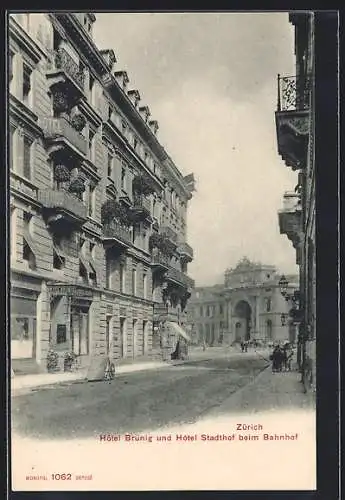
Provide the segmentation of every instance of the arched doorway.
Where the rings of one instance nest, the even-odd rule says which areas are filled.
[[[233,315],[235,322],[235,337],[236,341],[246,340],[250,340],[251,321],[251,317],[252,313],[250,305],[245,301],[243,300],[238,302],[234,310]]]

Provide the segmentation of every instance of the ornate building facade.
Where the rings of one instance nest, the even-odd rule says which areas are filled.
[[[314,147],[315,125],[315,51],[314,47],[315,39],[315,13],[309,12],[289,14],[289,20],[294,26],[295,36],[296,76],[278,76],[278,107],[275,115],[277,132],[278,151],[287,166],[297,172],[297,184],[294,192],[284,194],[284,207],[278,212],[280,232],[288,237],[296,251],[296,262],[299,266],[300,272],[300,301],[295,313],[299,326],[299,363],[302,371],[306,368],[311,386],[315,388],[316,380],[316,245],[315,220],[315,154]]]
[[[158,122],[150,117],[149,107],[140,105],[140,92],[130,88],[128,74],[117,69],[114,50],[97,50],[92,33],[96,17],[91,13],[19,13],[9,15],[8,73],[9,77],[9,128],[11,271],[11,356],[14,371],[24,373],[45,370],[48,350],[57,352],[61,368],[66,351],[77,354],[83,367],[94,357],[108,355],[114,359],[141,357],[159,351],[162,333],[169,337],[172,347],[182,330],[185,307],[194,283],[187,273],[188,264],[193,258],[193,251],[187,242],[187,211],[194,187],[193,173],[184,178],[157,138]]]
[[[238,263],[236,267],[225,271],[224,284],[207,287],[195,287],[188,308],[191,313],[198,343],[204,341],[209,345],[231,345],[242,340],[259,340],[263,342],[281,342],[288,341],[293,342],[297,341],[296,326],[289,316],[289,311],[292,307],[290,298],[298,288],[298,276],[289,275],[289,294],[286,299],[281,294],[279,282],[280,278],[274,266],[250,262],[246,257]]]

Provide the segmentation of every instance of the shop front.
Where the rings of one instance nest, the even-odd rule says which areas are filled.
[[[50,297],[51,316],[50,349],[59,354],[59,369],[66,368],[64,361],[67,358],[77,358],[79,367],[87,366],[89,362],[91,335],[91,306],[93,299],[93,290],[87,287],[80,285],[73,285],[67,284],[56,283],[47,285]]]

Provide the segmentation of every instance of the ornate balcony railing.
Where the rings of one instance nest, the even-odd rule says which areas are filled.
[[[75,215],[76,216],[81,219],[87,219],[87,208],[84,203],[75,196],[65,190],[44,189],[38,191],[38,201],[42,204],[44,208],[54,210],[61,211],[65,211]]]
[[[168,268],[170,265],[170,257],[166,255],[161,252],[157,251],[155,251],[156,249],[153,250],[152,259],[152,265],[156,266],[160,266]]]
[[[69,122],[66,118],[62,117],[58,118],[44,118],[40,119],[40,121],[44,134],[47,139],[53,140],[58,139],[62,139],[67,141],[83,155],[85,156],[87,152],[87,143],[85,137],[76,130]]]
[[[57,70],[61,70],[65,72],[74,82],[79,88],[82,92],[84,90],[84,86],[85,76],[84,72],[80,70],[78,64],[74,60],[68,53],[64,48],[60,47],[52,53],[52,64],[48,69],[51,71]]]
[[[129,229],[125,227],[120,225],[118,222],[114,221],[108,223],[103,225],[103,239],[115,239],[123,242],[129,245],[131,245],[131,234]]]
[[[310,78],[305,78],[293,76],[283,76],[278,75],[278,111],[297,111],[309,109]]]
[[[195,283],[193,279],[192,279],[182,272],[174,268],[170,267],[169,268],[165,277],[167,281],[171,280],[180,284],[187,288],[194,288]]]
[[[149,199],[143,196],[135,196],[133,200],[133,208],[136,209],[140,210],[144,210],[150,213],[151,209],[151,204]]]

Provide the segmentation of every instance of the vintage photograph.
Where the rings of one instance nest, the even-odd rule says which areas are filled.
[[[16,491],[271,490],[316,490],[316,344],[315,115],[318,103],[314,93],[316,79],[324,76],[315,72],[315,13],[311,12],[8,12],[8,145],[10,241],[10,368],[12,489]]]

